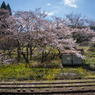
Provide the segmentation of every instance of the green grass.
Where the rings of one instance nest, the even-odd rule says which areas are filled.
[[[87,57],[85,61],[85,65],[84,65],[87,70],[91,70],[95,71],[95,48],[87,48],[84,55],[85,56]]]
[[[0,68],[0,78],[1,82],[2,80],[6,81],[10,81],[14,79],[15,80],[30,80],[31,78],[35,80],[38,80],[37,75],[42,74],[43,74],[43,77],[40,78],[41,81],[41,79],[52,80],[56,78],[54,77],[59,77],[59,74],[62,73],[75,73],[79,76],[83,78],[89,76],[95,76],[95,74],[91,75],[91,73],[86,71],[86,69],[81,68],[83,67],[79,67],[73,68],[67,67],[63,69],[58,69],[44,68],[31,68],[27,66],[26,68],[26,65],[23,63],[19,64],[21,65],[15,65],[5,66],[2,68]]]

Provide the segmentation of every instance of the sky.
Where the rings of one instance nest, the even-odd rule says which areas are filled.
[[[81,13],[82,16],[86,16],[87,17],[95,20],[95,0],[6,0],[0,0],[0,5],[1,5],[3,1],[5,1],[6,4],[10,3],[9,4],[10,6],[12,11],[16,11],[20,10],[23,11],[27,11],[32,10],[32,11],[36,9],[34,8],[41,8],[41,12],[45,11],[47,15],[48,12],[48,17],[51,18],[49,17],[55,16],[63,18],[68,14],[72,12],[77,13]]]

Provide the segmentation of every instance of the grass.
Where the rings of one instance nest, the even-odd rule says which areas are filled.
[[[70,72],[75,73],[79,76],[83,78],[89,76],[95,76],[95,74],[91,75],[91,73],[86,71],[87,70],[81,67],[72,68],[68,67],[67,67],[63,69],[56,69],[52,68],[54,69],[48,68],[33,68],[25,67],[25,63],[21,63],[21,64],[17,66],[17,65],[4,66],[3,68],[0,68],[0,80],[3,81],[1,80],[7,81],[11,81],[11,79],[18,80],[29,80],[31,79],[38,80],[37,75],[41,74],[44,75],[40,78],[38,79],[42,80],[40,79],[53,80],[57,77],[59,77],[59,74],[62,73],[72,73]]]
[[[86,68],[88,70],[95,71],[95,48],[87,48],[84,55],[87,57],[85,61],[85,66],[84,64],[85,67],[83,68]]]

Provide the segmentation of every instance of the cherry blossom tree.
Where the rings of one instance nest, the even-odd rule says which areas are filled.
[[[21,55],[22,53],[24,60],[25,58],[26,63],[29,63],[29,54],[30,56],[30,61],[32,58],[32,56],[35,49],[35,47],[39,48],[41,53],[41,63],[43,63],[49,55],[54,49],[59,51],[58,55],[62,49],[63,52],[65,49],[69,49],[77,55],[77,56],[82,57],[84,57],[76,52],[75,51],[75,47],[77,47],[76,39],[77,38],[73,39],[73,36],[78,37],[77,35],[83,35],[82,33],[84,33],[84,37],[85,35],[87,38],[88,34],[91,35],[93,34],[91,30],[88,28],[84,29],[80,29],[68,27],[67,23],[68,22],[60,18],[56,17],[55,16],[53,21],[46,20],[45,17],[47,16],[44,11],[43,14],[40,10],[40,8],[39,8],[34,11],[17,11],[14,16],[9,16],[9,17],[5,19],[4,24],[5,26],[4,31],[9,35],[6,35],[6,39],[11,38],[9,39],[9,43],[7,42],[5,42],[9,45],[10,42],[13,46],[12,45],[13,49],[15,46],[16,44],[18,57],[18,62],[20,62]],[[53,59],[56,55],[54,52],[50,59]],[[47,48],[47,47],[49,47],[48,51]],[[26,48],[26,50],[23,49]],[[5,41],[7,40],[3,40]],[[15,41],[15,45],[14,44]]]
[[[44,12],[43,15],[40,11],[39,13],[39,9],[37,9],[34,11],[25,12],[27,11],[22,12],[24,11],[19,11],[15,13],[15,16],[11,16],[4,21],[7,21],[3,23],[9,25],[5,28],[4,32],[5,31],[10,34],[11,34],[13,35],[9,35],[5,36],[8,38],[9,37],[13,39],[13,41],[15,41],[17,45],[18,59],[18,63],[20,60],[20,53],[22,54],[27,64],[28,62],[29,64],[28,56],[29,54],[28,53],[28,48],[30,48],[30,58],[31,60],[31,56],[33,52],[33,51],[36,46],[35,42],[37,42],[36,39],[38,36],[38,30],[35,29],[37,29],[37,25],[39,25],[39,30],[41,29],[42,31],[42,26],[43,26],[42,22],[44,22],[44,19],[42,19],[46,17],[46,15]],[[24,51],[22,47],[26,47],[26,49],[27,51]],[[27,54],[27,56],[26,56],[24,52],[26,52]]]
[[[72,13],[66,15],[67,21],[68,22],[67,25],[69,25],[73,30],[73,35],[74,41],[75,39],[77,44],[78,42],[78,44],[91,39],[94,35],[95,36],[94,30],[89,29],[92,27],[90,26],[94,24],[94,21],[93,21],[88,18],[84,16],[85,17],[80,16],[82,15],[77,13],[75,15],[72,11]]]
[[[5,64],[9,65],[11,61],[14,61],[16,59],[14,58],[5,58],[4,53],[0,54],[0,63],[2,63],[2,65],[6,65]]]
[[[6,20],[9,16],[9,11],[2,8],[1,10],[0,8],[0,49],[4,52],[0,54],[0,63],[5,64],[9,64],[9,60],[10,61],[14,60],[14,58],[11,58],[11,55],[9,59],[8,56],[6,57],[5,52],[7,49],[8,51],[8,55],[10,55],[9,53],[11,53],[12,48],[13,50],[13,45],[14,45],[11,38],[8,37],[9,34],[8,33],[6,30],[8,29],[8,23],[7,25]]]
[[[67,24],[71,26],[73,27],[71,28],[82,28],[83,26],[87,26],[88,24],[87,20],[88,20],[86,16],[82,16],[82,15],[78,13],[72,13],[74,12],[68,14],[67,13],[66,18],[68,22]]]
[[[77,40],[76,41],[77,43],[81,43],[85,41],[90,40],[93,36],[94,38],[95,34],[94,30],[91,30],[90,27],[85,27],[87,28],[77,29],[78,28],[73,29],[73,38]]]
[[[7,24],[5,24],[5,19],[9,17],[9,11],[4,9],[0,9],[0,34],[4,33],[4,32],[3,28],[4,30],[6,26],[7,28]]]
[[[18,58],[18,62],[19,62],[21,57],[20,54],[20,52],[23,56],[26,62],[28,63],[27,57],[26,59],[24,52],[26,51],[23,51],[23,50],[22,46],[23,48],[26,41],[27,40],[23,37],[25,37],[25,33],[23,32],[25,28],[21,19],[15,18],[14,16],[10,16],[10,17],[6,19],[6,23],[8,24],[8,27],[6,31],[12,34],[13,35],[8,35],[7,38],[8,36],[13,39],[13,42],[14,40],[17,47]]]
[[[38,44],[34,44],[37,42],[38,36],[38,32],[40,32],[42,30],[44,19],[46,16],[47,15],[43,12],[42,14],[39,10],[41,9],[37,8],[39,9],[35,9],[35,11],[19,11],[15,13],[15,15],[18,19],[19,17],[23,23],[25,36],[26,38],[27,46],[26,44],[27,48],[26,46],[27,54],[27,60],[28,58],[28,48],[30,48],[30,61],[32,58],[33,52],[35,48],[37,45]]]
[[[73,50],[75,49],[73,48],[77,46],[77,44],[75,42],[77,41],[73,40],[72,36],[73,30],[71,30],[71,28],[66,25],[64,20],[61,20],[58,22],[59,21],[55,22],[57,21],[51,22],[44,24],[44,27],[49,27],[40,33],[42,34],[38,34],[39,36],[38,37],[39,41],[38,39],[37,43],[42,43],[38,45],[40,46],[38,47],[41,47],[42,51],[42,58],[41,62],[43,63],[43,61],[50,52],[51,52],[53,46],[54,48],[54,49],[59,51],[59,55],[60,54],[60,50],[64,50],[63,51],[67,48]],[[46,50],[46,46],[50,46],[51,47],[48,51],[47,53]],[[58,30],[59,29],[61,30]],[[51,58],[52,60],[52,57]]]

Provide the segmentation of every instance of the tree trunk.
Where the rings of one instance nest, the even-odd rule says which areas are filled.
[[[32,60],[32,47],[30,45],[30,60]]]
[[[33,52],[36,46],[35,44],[35,46],[31,45],[30,46],[30,60],[32,60],[32,58]]]
[[[44,52],[42,52],[41,64],[42,63],[44,62]]]
[[[17,57],[17,62],[19,63],[21,58],[19,50],[21,50],[19,41],[17,40],[18,45],[17,52],[18,56]]]
[[[17,59],[18,64],[19,63],[21,58],[20,53],[18,48],[17,51],[17,55],[18,53]]]
[[[11,54],[12,56],[11,52],[13,51],[9,50],[8,53],[8,54],[11,59]]]
[[[22,51],[21,53],[23,56],[27,64],[28,62],[29,64],[29,60],[26,58],[24,53]]]
[[[56,56],[60,55],[60,49],[59,51],[58,49],[59,53],[58,54],[54,53],[52,55],[51,60],[55,58]]]
[[[28,58],[28,47],[26,47],[27,55],[27,60]]]

